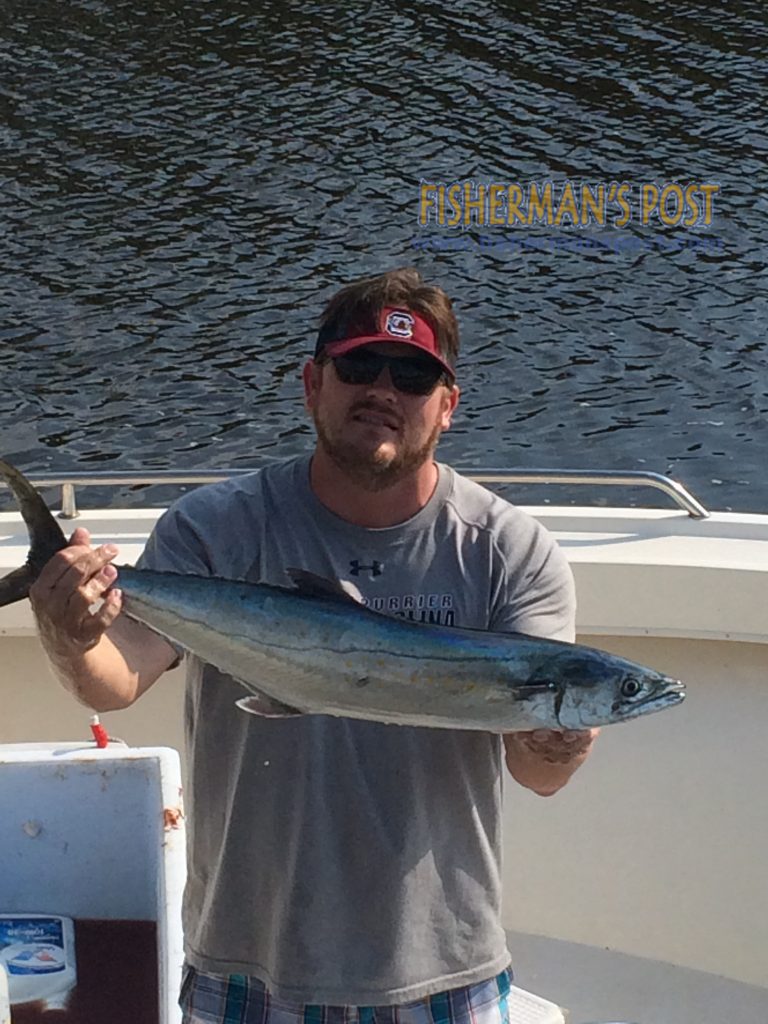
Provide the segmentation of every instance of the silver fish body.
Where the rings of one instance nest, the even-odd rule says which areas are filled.
[[[320,596],[315,592],[122,568],[119,579],[128,613],[243,683],[250,690],[298,711],[413,725],[503,732],[539,728],[582,728],[623,720],[681,701],[683,688],[675,681],[616,656],[581,646],[525,636],[417,624],[368,611],[343,594]],[[241,706],[269,714],[269,704],[245,699]]]
[[[118,566],[125,612],[241,682],[248,694],[239,705],[260,714],[320,713],[399,724],[503,732],[541,728],[578,729],[626,720],[679,703],[685,698],[683,684],[662,674],[603,651],[547,639],[414,623],[372,612],[359,605],[336,584],[296,571],[296,589]],[[22,598],[47,558],[66,543],[60,529],[34,488],[11,466],[0,459],[0,471],[16,494],[33,541],[27,565],[0,582],[0,605]]]

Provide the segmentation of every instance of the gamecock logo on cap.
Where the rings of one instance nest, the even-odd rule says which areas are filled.
[[[396,337],[403,338],[409,338],[413,336],[414,319],[408,312],[402,311],[393,311],[387,316],[385,328],[388,333]]]

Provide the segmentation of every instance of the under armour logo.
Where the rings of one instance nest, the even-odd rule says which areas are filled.
[[[358,559],[350,560],[350,571],[352,575],[359,576],[362,571],[369,571],[373,578],[383,574],[384,564],[376,560],[369,565],[362,565]]]

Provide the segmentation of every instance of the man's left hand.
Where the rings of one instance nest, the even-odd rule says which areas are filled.
[[[506,763],[511,774],[522,785],[543,796],[552,795],[564,786],[589,754],[600,729],[568,730],[560,731],[543,729],[505,734]]]

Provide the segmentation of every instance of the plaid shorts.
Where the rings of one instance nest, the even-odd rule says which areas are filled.
[[[335,1006],[292,1003],[275,999],[257,979],[237,974],[225,977],[206,974],[185,965],[179,1004],[182,1009],[182,1024],[508,1024],[508,998],[511,986],[512,972],[508,969],[489,980],[396,1006]]]

